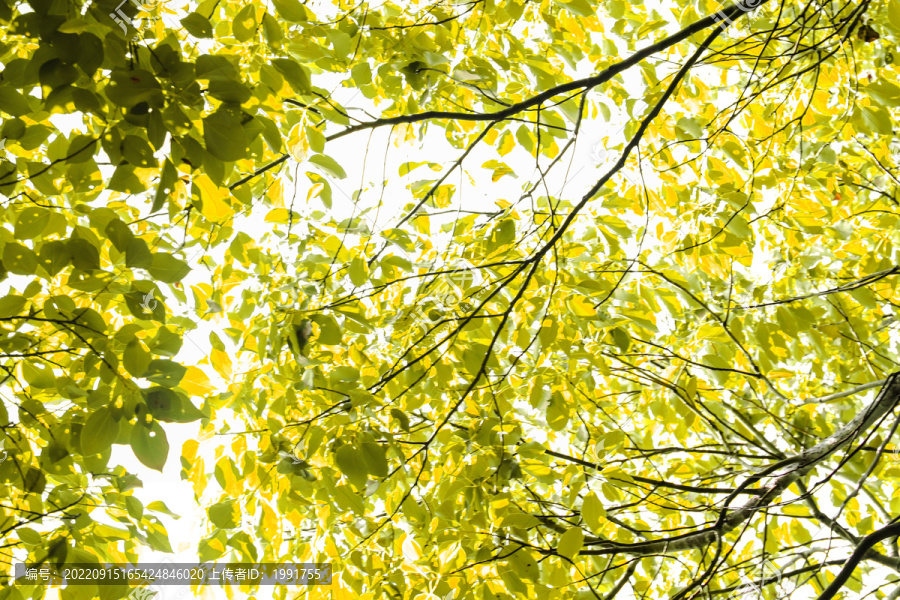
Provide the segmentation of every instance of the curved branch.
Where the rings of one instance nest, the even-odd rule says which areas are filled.
[[[867,552],[873,548],[875,544],[885,539],[900,535],[900,523],[893,523],[866,536],[857,547],[853,553],[847,560],[843,567],[837,576],[816,600],[829,600],[834,597],[850,577],[858,564],[865,556]]]
[[[335,140],[359,131],[388,125],[409,124],[429,120],[453,119],[463,121],[501,121],[530,108],[540,105],[558,95],[577,90],[588,90],[604,83],[656,53],[663,51],[714,25],[721,26],[723,21],[730,22],[748,11],[739,3],[734,3],[728,8],[703,18],[689,25],[678,32],[638,51],[629,57],[608,67],[596,75],[556,86],[519,103],[513,104],[503,110],[487,113],[465,113],[449,111],[428,111],[410,115],[382,118],[352,126],[326,137],[326,142]],[[285,154],[227,187],[232,190],[287,160],[290,156]]]
[[[703,530],[659,540],[629,544],[614,544],[610,547],[593,550],[582,550],[581,555],[602,555],[622,553],[641,555],[698,549],[707,546],[716,540],[717,532],[724,533],[733,529],[749,519],[754,513],[767,506],[792,484],[800,480],[820,462],[843,446],[896,406],[900,396],[900,371],[890,374],[878,395],[867,408],[859,413],[843,427],[818,444],[794,456],[778,462],[753,476],[740,487],[738,492],[748,484],[760,479],[767,473],[792,465],[797,466],[777,477],[773,483],[759,488],[761,494],[726,517],[720,527],[709,527]],[[857,549],[864,548],[863,556],[875,542],[865,546],[866,537]],[[593,545],[605,545],[602,541]]]

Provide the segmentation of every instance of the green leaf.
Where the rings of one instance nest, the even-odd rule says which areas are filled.
[[[861,88],[862,90],[876,99],[884,106],[897,106],[900,102],[900,87],[888,80],[881,80],[871,83]]]
[[[236,67],[226,55],[215,55],[205,54],[198,57],[196,61],[195,73],[198,79],[240,81],[240,75]]]
[[[272,15],[267,12],[263,15],[262,22],[264,34],[269,44],[277,44],[283,40],[283,31],[281,26],[277,19]]]
[[[49,224],[49,211],[43,208],[37,207],[28,207],[19,214],[16,220],[15,229],[15,237],[18,239],[32,239],[39,236]]]
[[[582,516],[590,529],[596,533],[602,530],[604,523],[603,519],[607,513],[595,492],[591,491],[585,497],[582,504]]]
[[[366,263],[361,257],[355,257],[351,262],[349,268],[349,275],[352,283],[356,286],[363,286],[368,280],[367,268]]]
[[[73,18],[68,20],[59,27],[57,31],[61,33],[70,33],[74,34],[81,33],[87,30],[90,24],[86,20],[79,18]]]
[[[376,477],[386,477],[388,474],[388,465],[384,449],[380,444],[369,442],[365,442],[361,444],[361,454],[368,473]]]
[[[187,423],[201,419],[205,416],[188,400],[172,390],[164,387],[155,386],[143,392],[146,404],[151,414],[160,421],[164,422]]]
[[[147,542],[150,548],[159,552],[172,553],[172,549],[166,532],[162,526],[157,524],[157,526],[147,532]]]
[[[43,63],[39,70],[39,79],[43,87],[51,90],[55,90],[73,83],[78,79],[78,71],[74,66],[65,63],[60,59],[56,58]]]
[[[108,450],[118,437],[119,433],[120,423],[115,420],[113,413],[107,406],[97,409],[90,415],[82,428],[80,436],[82,454],[86,456],[100,454]]]
[[[336,452],[335,462],[340,470],[350,481],[355,487],[360,488],[364,486],[367,479],[368,469],[363,454],[356,448],[347,444],[343,444]]]
[[[578,527],[572,527],[560,536],[557,546],[557,553],[561,556],[573,560],[581,550],[583,546],[584,536],[583,531]]]
[[[210,506],[208,510],[208,515],[211,522],[217,527],[221,529],[231,529],[239,527],[241,523],[241,514],[239,506],[235,501],[225,501]]]
[[[30,275],[34,274],[38,264],[37,255],[30,249],[20,244],[14,243],[7,243],[3,250],[3,255],[2,257],[3,265],[9,272],[20,275]]]
[[[0,129],[0,137],[14,140],[18,140],[24,135],[26,127],[24,121],[19,118],[14,118],[5,121]]]
[[[177,173],[170,159],[166,159],[163,164],[163,168],[151,208],[151,213],[155,213],[163,208],[170,194],[174,191],[174,187],[177,177]]]
[[[519,511],[513,511],[504,516],[502,522],[502,527],[512,527],[522,529],[529,529],[537,526],[541,523],[539,519],[532,515]]]
[[[304,128],[309,142],[310,148],[312,150],[319,153],[323,151],[325,146],[326,140],[325,135],[318,129],[314,127],[308,126]]]
[[[702,127],[694,118],[683,117],[677,120],[677,124],[678,128],[684,131],[692,138],[701,138],[703,131]]]
[[[313,314],[309,320],[319,325],[320,331],[316,341],[320,344],[325,345],[338,345],[342,343],[343,339],[341,327],[333,317],[329,315],[319,314]]]
[[[233,34],[239,42],[245,42],[251,39],[255,34],[258,24],[256,19],[257,5],[254,3],[249,3],[235,15],[232,25]]]
[[[547,424],[553,431],[562,431],[568,423],[570,418],[570,412],[564,399],[559,392],[554,392],[551,397],[546,409],[546,418]]]
[[[625,16],[626,8],[626,3],[622,0],[611,0],[607,5],[609,12],[610,16],[616,19],[620,19]]]
[[[185,30],[193,36],[197,38],[213,38],[213,29],[209,20],[202,15],[196,12],[191,12],[180,21]]]
[[[162,472],[168,455],[169,447],[165,433],[158,422],[153,422],[149,428],[138,422],[133,426],[130,441],[133,452],[140,462],[148,467]]]
[[[0,318],[7,318],[21,313],[27,302],[26,298],[18,295],[9,295],[0,299]]]
[[[182,414],[181,404],[182,404],[181,398],[173,391],[167,388],[157,386],[143,391],[144,396],[149,412],[157,419],[164,422],[177,422]]]
[[[129,108],[141,103],[149,103],[155,106],[163,106],[164,98],[160,84],[150,72],[142,69],[127,71],[114,71],[110,76],[111,83],[105,89],[106,96],[110,101],[119,106]]]
[[[155,167],[159,164],[154,155],[154,150],[147,139],[134,135],[127,135],[123,141],[122,146],[122,153],[124,158],[131,164],[138,167],[145,168]]]
[[[126,370],[134,377],[142,377],[150,364],[151,356],[140,341],[135,337],[126,347],[123,353],[123,364]]]
[[[868,129],[876,133],[885,134],[891,134],[893,130],[892,125],[892,121],[888,111],[883,108],[875,106],[860,107],[864,122]]]
[[[233,102],[241,104],[249,100],[252,96],[251,90],[245,85],[237,81],[223,80],[211,80],[209,86],[209,94],[213,97],[224,102]]]
[[[206,562],[214,561],[220,557],[225,553],[227,536],[226,532],[217,529],[211,538],[201,540],[198,545],[198,556],[201,561]]]
[[[498,246],[503,246],[511,243],[515,241],[515,224],[513,219],[504,219],[496,226],[492,232],[492,241]]]
[[[220,110],[203,119],[204,141],[208,152],[214,157],[227,162],[239,160],[245,157],[247,153],[248,140],[240,121],[231,111]]]
[[[191,270],[186,263],[170,254],[162,252],[158,252],[153,255],[151,264],[147,270],[154,279],[166,283],[176,283],[185,277]]]
[[[311,81],[310,76],[306,68],[293,60],[282,58],[276,58],[270,62],[285,78],[293,90],[298,94],[304,94],[311,92]]]
[[[311,155],[308,160],[322,169],[323,171],[332,176],[341,179],[346,178],[347,176],[343,168],[332,158],[326,155],[320,154]]]
[[[40,468],[31,467],[26,470],[23,480],[23,488],[26,494],[40,494],[46,489],[46,477],[44,473]]]
[[[187,370],[187,368],[176,362],[166,359],[155,359],[150,362],[148,370],[145,374],[145,378],[155,383],[168,387],[174,387],[182,380]]]
[[[161,322],[165,320],[165,305],[154,298],[152,292],[133,291],[123,295],[127,307],[132,315],[139,319],[155,320]]]
[[[561,0],[555,0],[557,3],[576,15],[584,17],[591,17],[595,15],[597,10],[594,6],[593,8],[587,0],[566,0],[565,2]]]
[[[623,352],[625,352],[629,349],[631,342],[631,338],[627,331],[621,328],[617,327],[611,330],[611,334],[614,342],[619,349]]]
[[[900,0],[888,0],[888,18],[889,22],[895,31],[900,33]]]
[[[393,407],[390,412],[391,412],[392,419],[396,419],[400,425],[401,429],[407,432],[410,430],[410,426],[409,419],[405,413]]]
[[[304,22],[308,20],[305,9],[299,0],[271,0],[279,16],[289,22]]]
[[[125,252],[134,237],[130,229],[122,220],[116,218],[109,221],[104,230],[104,232],[118,251]]]
[[[135,237],[128,242],[126,250],[126,266],[129,268],[142,268],[147,269],[152,265],[153,257],[146,242],[142,239]]]
[[[171,511],[168,507],[164,502],[159,500],[156,500],[146,505],[146,509],[148,510],[165,514],[173,518],[177,519],[181,518],[181,516]]]
[[[43,538],[38,532],[33,529],[26,527],[19,527],[15,529],[16,535],[25,543],[32,546],[39,546],[43,544]]]
[[[16,117],[29,114],[31,110],[28,100],[25,95],[20,93],[8,85],[0,86],[0,110]]]
[[[107,184],[108,189],[128,194],[137,194],[147,190],[146,186],[135,173],[135,166],[124,163],[118,166]]]
[[[143,516],[144,512],[144,508],[140,500],[132,496],[125,497],[126,508],[129,515],[134,519],[140,520]]]
[[[519,577],[536,583],[540,581],[541,572],[538,560],[532,552],[523,548],[512,554],[508,559],[509,568]]]
[[[48,366],[23,362],[22,367],[23,376],[27,383],[36,388],[45,389],[54,388],[56,380],[51,368]]]
[[[66,243],[68,251],[70,255],[72,263],[77,269],[88,271],[100,268],[100,255],[98,249],[86,239],[78,238],[70,238]]]
[[[162,356],[172,357],[176,355],[180,349],[183,343],[181,336],[165,327],[161,327],[154,338],[148,343],[148,347],[154,354]]]
[[[40,251],[39,260],[39,264],[52,276],[57,274],[69,264],[71,260],[71,255],[66,242],[58,240],[43,243]]]
[[[359,86],[372,84],[372,74],[370,66],[364,62],[359,62],[354,65],[351,70],[351,74],[354,82]]]

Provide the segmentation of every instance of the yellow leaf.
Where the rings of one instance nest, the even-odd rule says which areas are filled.
[[[239,482],[240,475],[236,472],[230,459],[223,457],[216,462],[216,479],[228,495],[234,498],[239,496],[242,488]]]
[[[206,174],[201,174],[194,177],[193,184],[199,190],[202,203],[201,214],[209,220],[219,222],[231,217],[233,213],[229,200],[230,192],[225,188],[219,188]]]
[[[783,512],[788,515],[805,517],[810,516],[811,513],[807,507],[803,505],[797,505],[787,504],[782,507]]]
[[[203,396],[209,394],[215,390],[208,377],[201,369],[195,366],[188,366],[185,375],[178,386],[193,396]]]
[[[108,540],[110,539],[123,540],[132,538],[132,534],[128,531],[100,523],[99,523],[94,526],[92,533],[103,538]]]
[[[568,302],[570,307],[575,314],[580,317],[591,317],[596,315],[596,311],[590,302],[585,297],[579,296],[571,296]]]
[[[693,469],[687,465],[682,464],[678,468],[668,474],[670,475],[674,475],[680,478],[687,478],[695,476],[696,474]]]
[[[231,381],[233,373],[232,370],[232,362],[228,354],[213,347],[210,354],[210,362],[216,372],[226,380]]]
[[[515,146],[515,142],[511,133],[507,129],[503,134],[497,147],[497,150],[500,155],[503,156],[509,153]]]
[[[453,566],[458,562],[457,558],[461,552],[465,554],[461,549],[459,542],[452,543],[440,553],[439,558],[442,565]]]
[[[199,449],[199,442],[194,439],[189,439],[184,442],[182,448],[182,456],[191,463],[195,459],[198,453]]]
[[[413,563],[422,558],[422,551],[420,545],[414,540],[412,536],[408,536],[402,544],[402,552],[405,558]]]
[[[289,213],[287,209],[283,208],[276,208],[270,211],[269,211],[265,218],[265,222],[274,223],[289,223]]]
[[[766,374],[771,379],[779,379],[790,378],[794,377],[794,373],[784,370],[773,370]]]
[[[289,135],[287,146],[292,157],[299,162],[303,162],[309,154],[310,146],[307,136],[306,128],[302,124],[298,124]]]
[[[318,182],[311,186],[308,192],[307,198],[307,202],[311,201],[311,199],[318,196],[324,188],[324,184],[322,182]]]

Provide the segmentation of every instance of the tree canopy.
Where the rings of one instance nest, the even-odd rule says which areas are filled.
[[[900,152],[892,125],[900,116],[900,77],[893,52],[900,37],[899,0],[686,2],[464,0],[402,3],[200,0],[7,0],[0,5],[4,36],[0,50],[0,371],[0,535],[4,600],[45,597],[42,583],[9,585],[13,562],[129,562],[144,548],[167,552],[165,490],[147,489],[114,458],[125,449],[151,470],[178,460],[209,520],[195,550],[202,561],[332,562],[336,576],[331,589],[300,590],[298,596],[342,599],[727,598],[757,588],[764,598],[898,597],[900,506],[898,336],[900,253]],[[125,585],[67,587],[61,598],[116,600],[131,592]],[[201,434],[177,449],[166,438],[170,423],[196,423]],[[202,362],[184,358],[192,335],[209,350]],[[364,149],[362,165],[337,148]]]

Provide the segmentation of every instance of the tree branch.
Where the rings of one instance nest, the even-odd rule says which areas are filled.
[[[850,577],[858,564],[873,547],[879,542],[888,538],[900,535],[900,523],[893,523],[866,536],[857,547],[853,553],[847,560],[844,566],[829,586],[822,593],[817,600],[829,600],[834,597]]]
[[[880,380],[868,383],[840,392],[834,393],[825,397],[813,398],[804,400],[804,403],[823,403],[842,398],[870,389],[877,387],[885,383],[887,379]]]
[[[720,527],[720,534],[732,530],[750,518],[754,513],[770,504],[788,487],[802,478],[820,462],[856,437],[895,406],[900,398],[900,371],[889,376],[878,395],[867,408],[859,413],[842,428],[818,444],[794,456],[778,462],[753,476],[742,484],[735,495],[744,487],[759,480],[768,473],[778,470],[789,465],[797,466],[777,477],[773,483],[759,489],[761,494],[726,517]],[[582,550],[581,555],[604,555],[622,553],[641,555],[698,549],[713,543],[716,539],[717,527],[710,527],[703,530],[659,540],[629,544],[614,543],[612,547],[593,550]],[[870,549],[874,542],[865,547],[865,538],[858,548]],[[594,542],[598,546],[610,543]]]
[[[356,132],[388,125],[407,124],[429,120],[491,121],[498,122],[506,119],[518,113],[541,104],[558,95],[577,90],[587,90],[602,84],[639,63],[653,54],[663,51],[708,28],[721,22],[724,18],[733,19],[747,11],[738,3],[734,3],[728,8],[703,18],[689,25],[680,31],[643,49],[636,52],[628,58],[613,64],[594,76],[559,85],[500,111],[485,113],[465,113],[449,111],[427,111],[411,115],[382,118],[352,126],[326,137],[326,142],[335,140]],[[232,190],[289,159],[289,154],[285,154],[227,187]],[[760,5],[764,4],[767,0],[763,0]]]

